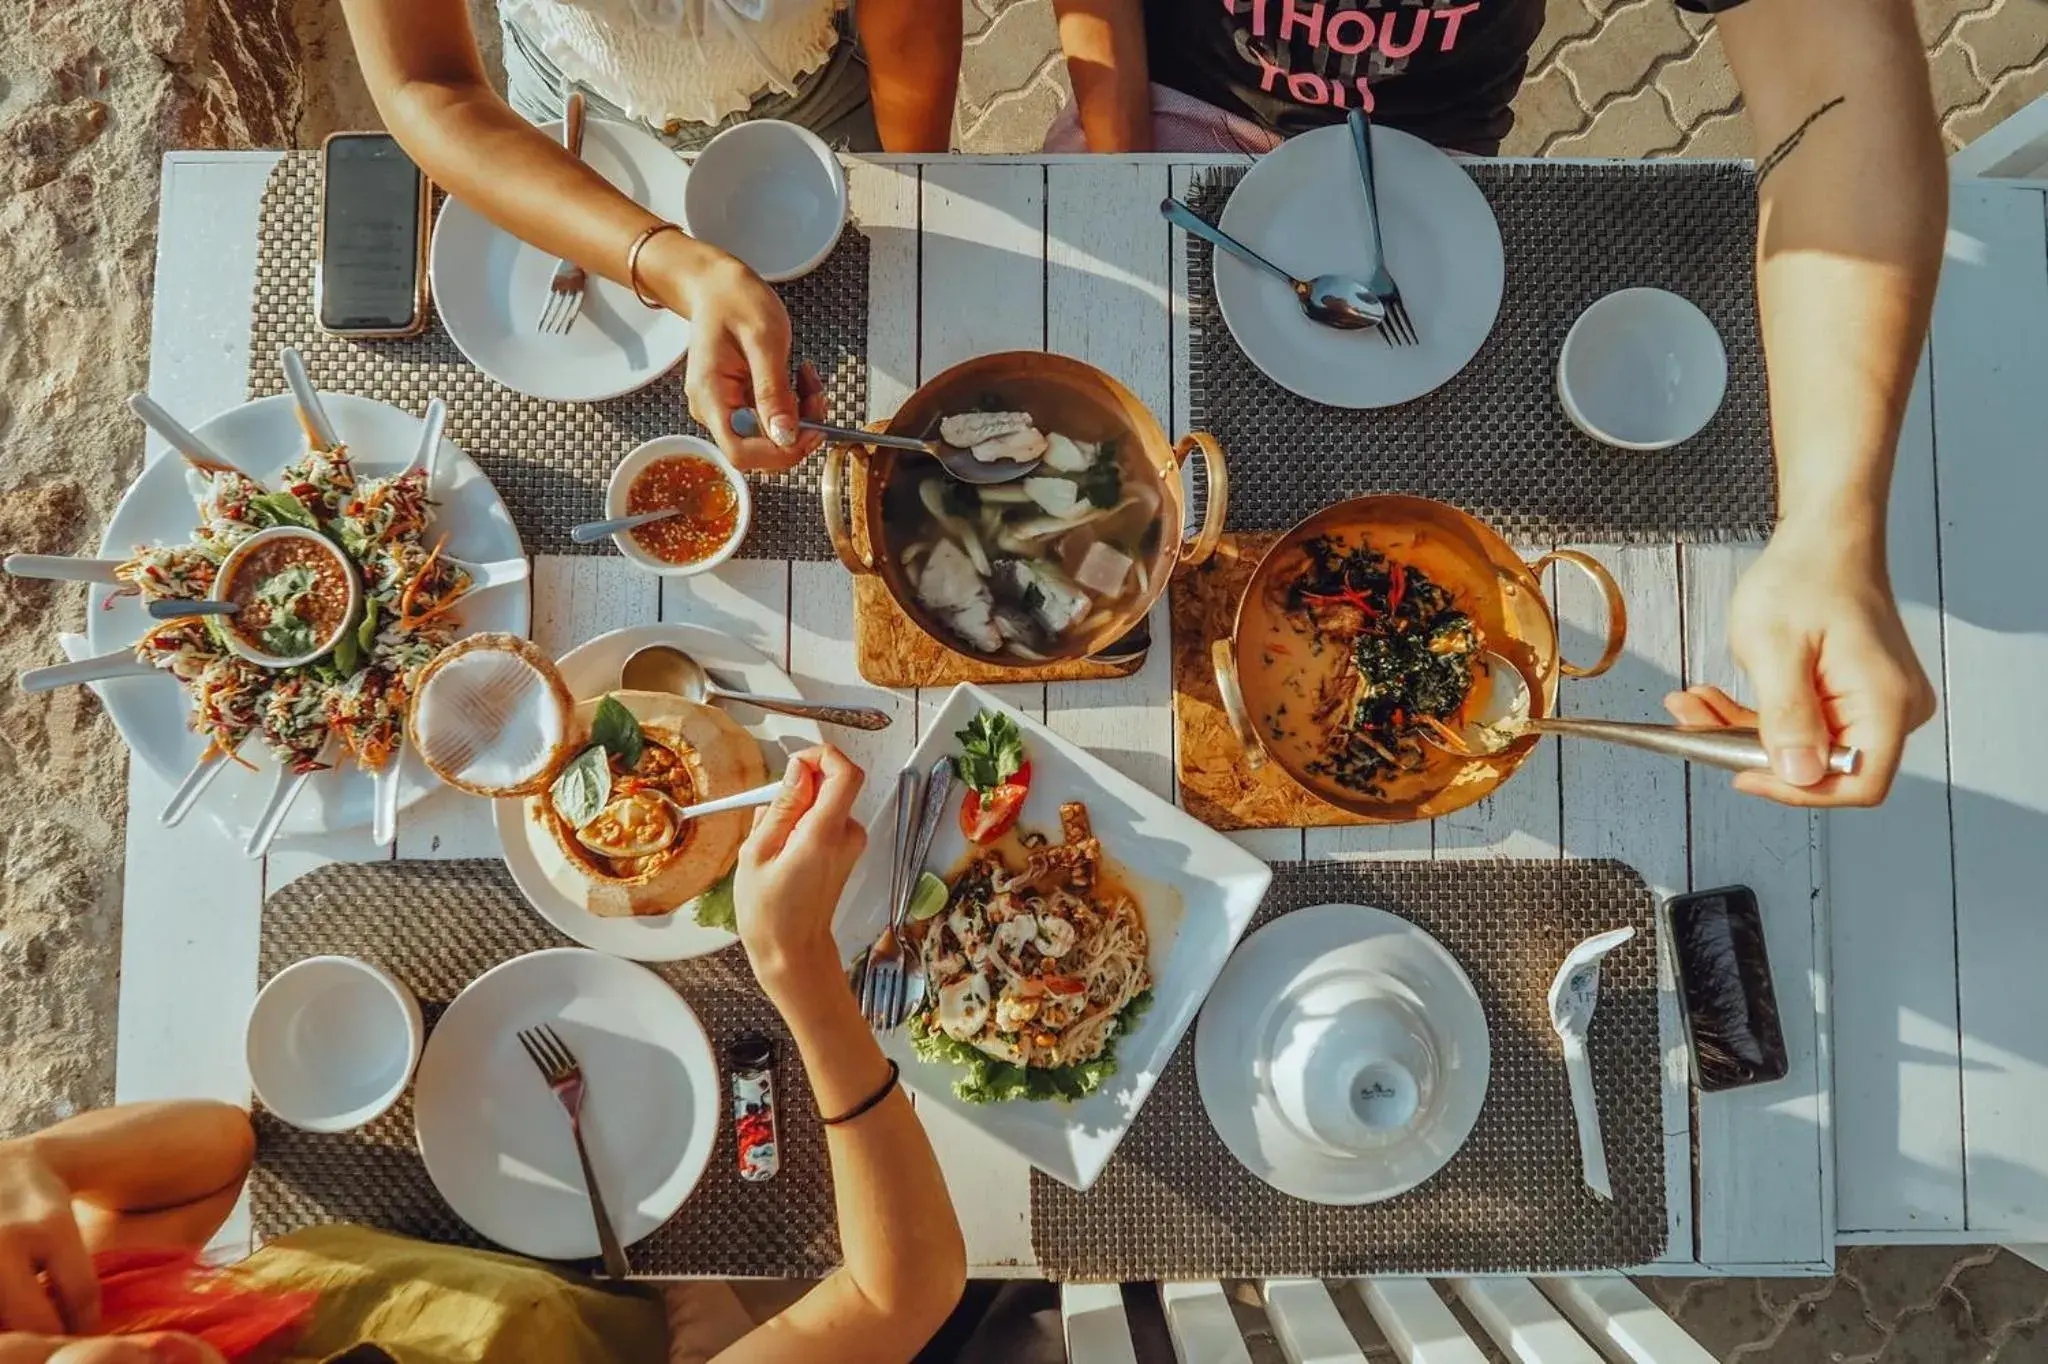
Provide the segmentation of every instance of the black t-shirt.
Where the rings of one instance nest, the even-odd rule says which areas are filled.
[[[1529,52],[1544,22],[1544,0],[1144,0],[1150,78],[1288,136],[1339,121],[1361,104],[1378,120],[1448,148],[1491,154],[1514,121],[1509,106],[1526,72]],[[1682,8],[1707,12],[1730,8],[1742,0],[1675,0]]]

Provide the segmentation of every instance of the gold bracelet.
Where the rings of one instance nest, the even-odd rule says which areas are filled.
[[[643,230],[636,238],[630,247],[626,258],[628,282],[638,300],[649,309],[659,309],[665,306],[660,300],[649,297],[641,282],[639,274],[639,259],[644,249],[653,238],[664,232],[672,231],[682,233],[683,229],[677,224],[670,222],[659,222]]]

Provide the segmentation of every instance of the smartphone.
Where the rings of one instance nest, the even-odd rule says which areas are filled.
[[[1713,1092],[1785,1078],[1789,1065],[1773,988],[1759,906],[1753,891],[1743,886],[1731,886],[1675,897],[1664,905],[1664,938],[1671,948],[1697,1087],[1703,1092]]]
[[[315,283],[316,322],[323,332],[350,337],[401,337],[419,334],[427,324],[427,261],[430,191],[425,177],[393,139],[384,133],[332,133],[323,144],[323,177],[319,257]]]

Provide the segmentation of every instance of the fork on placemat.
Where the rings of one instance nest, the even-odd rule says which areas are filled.
[[[1347,118],[1363,187],[1365,206],[1373,237],[1376,264],[1366,287],[1380,299],[1387,313],[1379,331],[1393,345],[1414,345],[1419,343],[1419,335],[1393,278],[1387,269],[1377,200],[1370,120],[1362,111],[1354,109]]]
[[[549,291],[537,325],[540,332],[559,335],[568,333],[582,310],[587,279],[586,270],[566,259],[558,259],[552,276]],[[571,90],[565,106],[563,140],[564,146],[571,156],[580,159],[585,122],[585,100],[581,90]]]
[[[630,1275],[630,1266],[607,1211],[586,1148],[581,1127],[581,1112],[587,1088],[581,1066],[550,1025],[542,1025],[517,1032],[518,1039],[569,1116],[572,1135],[592,1208],[605,1272],[612,1278],[622,1279]]]

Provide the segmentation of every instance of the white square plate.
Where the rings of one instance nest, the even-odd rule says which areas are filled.
[[[1118,1040],[1118,1072],[1097,1092],[1078,1102],[1016,1100],[992,1104],[967,1104],[952,1092],[958,1068],[919,1061],[904,1028],[882,1042],[923,1104],[941,1104],[1048,1175],[1085,1191],[1104,1168],[1189,1026],[1272,881],[1268,865],[1170,803],[976,686],[956,686],[908,763],[921,772],[957,750],[956,734],[981,709],[1007,713],[1022,729],[1034,773],[1022,825],[1059,835],[1058,807],[1064,801],[1084,801],[1106,856],[1132,875],[1140,892],[1154,886],[1171,893],[1145,897],[1154,1000],[1132,1033]],[[886,912],[895,805],[893,794],[869,827],[868,848],[838,909],[834,930],[843,959],[850,962],[879,934]],[[956,815],[961,788],[956,788],[952,808],[940,825],[925,867],[944,874],[964,862],[968,849]],[[893,785],[896,773],[877,771],[868,780]],[[1152,898],[1169,902],[1155,914]]]

